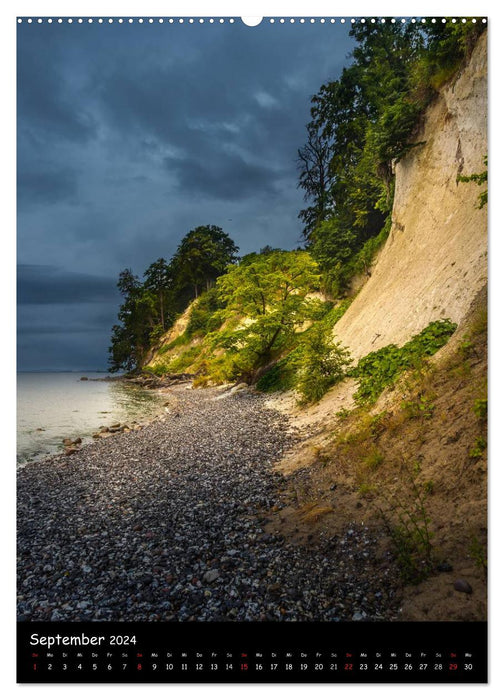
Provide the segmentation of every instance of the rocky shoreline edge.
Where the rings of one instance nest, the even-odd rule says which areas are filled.
[[[187,389],[195,376],[187,373],[178,374],[166,374],[161,377],[145,374],[141,374],[134,376],[124,376],[96,378],[81,377],[80,381],[109,382],[120,382],[141,387],[141,389],[163,391],[175,386],[186,385]],[[118,433],[126,433],[143,429],[145,425],[162,415],[161,407],[159,413],[142,422],[134,420],[123,422],[115,422],[108,425],[100,425],[91,436],[94,440],[107,438]],[[76,453],[84,444],[82,436],[74,438],[62,438],[62,444],[65,455],[70,456]],[[229,388],[229,385],[224,385],[219,388],[220,391],[227,391],[231,395],[249,388],[246,383],[239,383]],[[168,414],[173,407],[173,397],[172,400],[163,402],[162,408]]]
[[[307,546],[268,531],[269,515],[283,510],[290,496],[288,479],[272,467],[298,440],[286,416],[265,407],[265,397],[240,387],[233,390],[197,389],[182,383],[168,389],[166,413],[137,430],[108,430],[109,439],[87,444],[75,452],[50,457],[41,462],[27,464],[18,476],[18,619],[59,621],[316,620],[396,620],[398,604],[397,577],[393,562],[377,555],[378,543],[366,527],[352,522],[341,536],[324,532]]]
[[[69,437],[62,438],[61,443],[63,453],[67,456],[71,456],[91,441],[91,437],[94,440],[110,437],[117,433],[128,432],[142,430],[144,426],[159,417],[164,412],[169,412],[170,401],[162,403],[158,412],[149,416],[144,421],[131,420],[98,426],[93,433],[71,438]],[[80,377],[80,381],[115,383],[121,383],[133,385],[148,390],[165,390],[173,386],[186,385],[193,381],[194,376],[189,374],[167,374],[162,377],[157,377],[147,374],[140,374],[131,376],[122,375],[118,376],[92,377],[85,376]],[[25,461],[17,464],[17,469],[21,469],[32,461],[39,463],[59,453],[46,454],[34,455]],[[43,427],[35,430],[43,432]],[[239,385],[240,388],[246,385]]]

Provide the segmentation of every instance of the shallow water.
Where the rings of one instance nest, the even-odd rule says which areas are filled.
[[[82,437],[84,442],[91,439],[91,435],[102,425],[135,420],[140,422],[159,413],[164,398],[156,391],[150,391],[118,381],[80,381],[82,374],[76,373],[17,373],[17,464],[58,452],[62,449],[62,439]],[[88,378],[104,378],[103,374],[85,373]]]

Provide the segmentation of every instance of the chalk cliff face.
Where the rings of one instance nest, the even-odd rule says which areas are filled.
[[[468,175],[485,171],[483,159],[487,152],[487,101],[486,92],[487,62],[486,35],[482,35],[468,64],[442,91],[426,112],[422,127],[414,140],[426,143],[414,148],[396,166],[396,182],[391,233],[377,260],[371,275],[348,310],[335,327],[335,337],[348,347],[353,357],[357,359],[392,342],[400,346],[434,320],[448,318],[458,323],[466,315],[473,299],[487,281],[487,208],[478,209],[478,194],[485,188],[473,183],[457,182],[457,174]]]

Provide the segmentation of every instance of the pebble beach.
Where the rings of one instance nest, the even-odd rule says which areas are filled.
[[[265,397],[249,391],[193,390],[186,384],[168,390],[166,413],[137,430],[115,434],[70,452],[25,465],[18,473],[18,621],[288,621],[391,620],[398,614],[393,568],[377,568],[374,554],[377,544],[366,528],[351,522],[343,535],[322,537],[305,547],[265,530],[269,511],[283,509],[289,481],[272,467],[299,439],[286,416],[265,407]]]

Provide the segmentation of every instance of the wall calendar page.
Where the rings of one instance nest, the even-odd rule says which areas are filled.
[[[17,465],[17,680],[19,684],[188,683],[398,683],[483,684],[487,682],[487,48],[488,20],[480,16],[283,16],[248,18],[221,16],[118,16],[17,16],[17,280],[18,284]]]

